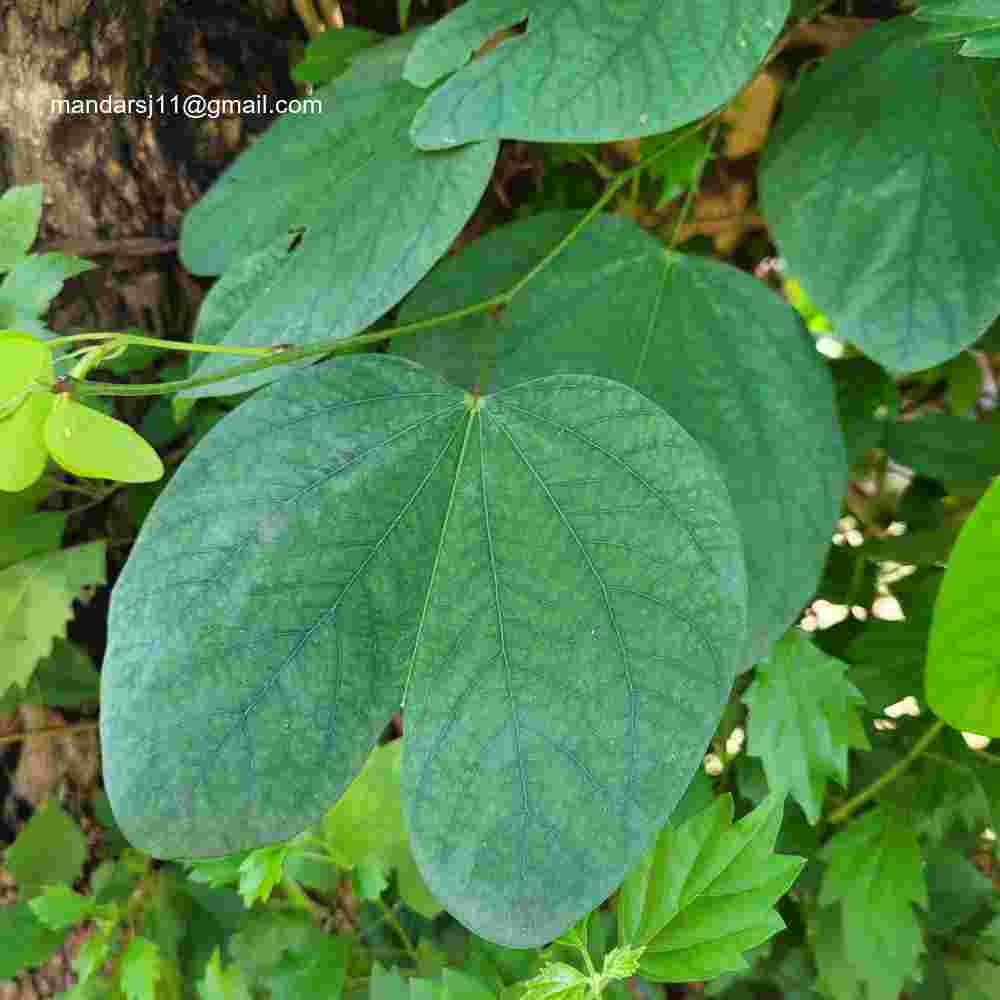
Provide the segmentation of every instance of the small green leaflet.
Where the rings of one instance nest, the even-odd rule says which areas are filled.
[[[141,936],[137,935],[132,937],[121,956],[120,977],[121,988],[126,1000],[156,1000],[157,991],[156,987],[162,975],[161,956],[155,943]]]
[[[305,82],[319,85],[327,83],[344,73],[354,56],[359,52],[379,42],[384,37],[377,32],[361,28],[347,26],[339,30],[327,30],[309,41],[302,60],[292,70],[292,78],[298,82]]]
[[[894,373],[930,368],[954,356],[984,333],[1000,312],[1000,175],[996,142],[1000,121],[1000,63],[965,59],[938,46],[919,45],[928,28],[905,17],[872,28],[851,44],[833,52],[790,96],[763,157],[760,182],[763,213],[781,252],[838,333]]]
[[[855,819],[831,839],[820,854],[829,863],[824,874],[819,900],[822,906],[840,902],[846,957],[868,988],[868,1000],[896,1000],[907,977],[916,973],[918,959],[924,948],[920,925],[912,907],[915,902],[926,910],[928,901],[920,846],[908,818],[881,806]]]
[[[73,891],[69,885],[64,884],[48,885],[42,893],[29,902],[32,911],[40,922],[53,930],[64,931],[90,917],[95,911],[98,905],[94,897],[81,895]]]
[[[480,200],[498,153],[496,141],[470,145],[448,153],[425,153],[414,149],[407,136],[408,125],[425,94],[398,78],[409,38],[369,48],[356,59],[349,73],[313,95],[324,105],[321,114],[284,115],[246,152],[184,218],[180,251],[186,267],[197,274],[238,273],[216,297],[213,341],[244,345],[297,344],[355,334],[394,306],[446,252]],[[192,396],[243,392],[289,373],[280,366],[184,394]],[[205,376],[232,364],[232,359],[214,354],[199,365],[198,373]],[[379,62],[375,57],[384,50],[395,57]]]
[[[783,814],[783,796],[774,794],[733,825],[733,798],[727,794],[720,797],[708,808],[674,829],[669,823],[663,828],[653,849],[623,883],[617,904],[621,941],[646,948],[639,965],[640,974],[653,981],[674,982],[708,978],[749,968],[741,954],[769,939],[786,926],[772,906],[793,884],[805,862],[803,858],[772,854]]]
[[[822,652],[796,627],[777,643],[769,659],[756,666],[754,681],[742,698],[750,709],[748,753],[761,758],[770,788],[787,788],[802,807],[810,823],[817,824],[822,811],[827,781],[833,780],[846,787],[848,748],[870,749],[857,709],[866,699],[844,676],[848,665]]]
[[[603,142],[667,132],[698,118],[727,101],[748,81],[782,28],[789,11],[789,0],[682,0],[670,3],[654,0],[611,4],[604,0],[576,0],[572,3],[537,0],[470,0],[420,34],[405,66],[405,78],[420,87],[429,87],[447,73],[458,71],[434,91],[415,117],[411,135],[420,148],[437,149],[489,138],[508,138],[552,142]],[[470,63],[469,58],[492,34],[527,20],[526,29]],[[572,51],[572,60],[559,57]]]
[[[44,964],[63,945],[64,933],[51,930],[38,921],[27,902],[20,902],[0,907],[0,980],[13,978],[18,972]]]
[[[928,702],[933,711],[956,729],[1000,737],[1000,658],[995,641],[996,622],[1000,619],[1000,481],[995,481],[979,502],[961,530],[948,564],[934,608],[928,646],[925,684]]]
[[[0,273],[12,270],[21,258],[27,255],[36,237],[41,218],[43,190],[41,183],[9,188],[0,198]]]
[[[87,853],[86,839],[76,823],[52,800],[37,810],[19,833],[14,842],[6,852],[4,866],[18,883],[20,898],[26,901],[41,893],[45,885],[60,882],[71,884],[80,876]]]
[[[84,587],[105,582],[105,542],[94,542],[34,556],[0,571],[0,695],[13,684],[26,687],[38,662],[52,652],[54,637],[65,637],[67,621],[72,617],[72,602]]]
[[[109,646],[102,673],[102,740],[108,793],[120,826],[133,843],[160,857],[224,853],[288,838],[321,817],[357,773],[393,711],[406,702],[401,781],[404,819],[414,856],[433,896],[478,934],[505,945],[536,945],[551,939],[613,891],[685,791],[742,662],[746,629],[746,584],[739,533],[722,478],[696,442],[647,396],[595,375],[553,375],[478,398],[395,356],[356,355],[291,374],[254,395],[207,433],[157,499],[111,598]]]
[[[958,53],[967,57],[990,58],[1000,58],[1000,6],[996,0],[925,0],[914,13],[915,18],[932,25],[935,29],[928,35],[927,42],[947,42],[964,41]]]

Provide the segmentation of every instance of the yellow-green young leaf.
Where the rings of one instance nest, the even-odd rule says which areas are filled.
[[[1000,620],[1000,481],[996,481],[981,499],[963,527],[951,555],[934,608],[928,645],[925,685],[928,702],[933,711],[956,729],[1000,737],[1000,655],[995,642],[996,623]]]
[[[821,906],[841,901],[845,953],[848,960],[867,984],[869,1000],[896,1000],[907,976],[916,973],[918,959],[924,948],[920,925],[913,910],[913,902],[927,909],[928,901],[920,846],[910,820],[879,807],[853,821],[832,838],[824,848],[821,856],[829,863],[824,875],[819,900]]]
[[[43,885],[58,882],[73,883],[81,874],[87,851],[86,840],[76,823],[62,810],[57,802],[51,801],[36,811],[20,832],[5,856],[5,867],[17,882],[20,898],[25,901],[41,893]]]
[[[154,942],[140,936],[135,936],[130,941],[121,957],[120,972],[120,984],[126,1000],[155,1000],[157,991],[156,986],[161,977],[161,960],[158,947]]]
[[[52,652],[54,638],[66,636],[66,623],[72,615],[72,602],[84,586],[105,582],[105,542],[95,542],[34,556],[0,571],[0,695],[14,683],[26,687],[37,663]]]
[[[239,867],[240,878],[239,883],[239,891],[245,906],[250,907],[257,901],[265,902],[269,899],[274,888],[282,878],[284,861],[289,849],[287,843],[253,850],[243,861]]]
[[[624,882],[617,904],[621,941],[634,946],[646,946],[639,965],[640,974],[655,981],[674,982],[709,978],[748,967],[741,954],[767,940],[786,926],[772,907],[794,882],[805,859],[772,853],[783,813],[783,796],[773,795],[733,825],[733,800],[727,794],[676,829],[666,824],[651,852]]]
[[[589,978],[572,966],[562,962],[548,963],[535,977],[524,984],[525,990],[521,1000],[584,1000],[587,993]]]
[[[206,967],[204,977],[196,984],[201,1000],[251,1000],[251,994],[239,966],[235,963],[225,968],[222,966],[220,949],[216,946]]]
[[[67,470],[78,476],[110,479],[126,482],[153,482],[163,477],[163,464],[155,450],[127,424],[83,405],[63,395],[57,401],[45,424],[45,440],[52,457]]]
[[[41,475],[45,466],[47,455],[43,437],[43,425],[54,400],[51,394],[40,391],[30,391],[38,380],[51,382],[54,376],[51,353],[44,343],[20,331],[0,331],[0,491],[18,492],[32,485]]]

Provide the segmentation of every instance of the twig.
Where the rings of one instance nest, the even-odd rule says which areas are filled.
[[[9,745],[36,737],[49,737],[81,731],[95,730],[99,724],[98,720],[88,720],[86,721],[55,727],[47,727],[14,734],[0,736],[0,745]]]

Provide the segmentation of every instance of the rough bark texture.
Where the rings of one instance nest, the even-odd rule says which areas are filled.
[[[86,298],[65,296],[49,325],[120,326],[138,322],[150,325],[145,310],[164,301],[164,268],[175,270],[174,261],[143,257],[146,252],[167,249],[177,235],[182,215],[238,150],[271,122],[268,116],[191,120],[171,115],[70,115],[53,111],[53,100],[198,94],[205,97],[296,96],[288,73],[290,46],[301,45],[302,25],[290,15],[287,0],[258,0],[257,4],[217,0],[0,0],[0,187],[42,181],[46,194],[40,244],[102,257],[103,269],[77,280],[86,287]]]

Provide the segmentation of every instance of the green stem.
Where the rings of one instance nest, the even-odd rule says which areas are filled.
[[[909,768],[946,727],[946,723],[938,719],[917,741],[907,754],[862,791],[841,805],[829,815],[828,820],[831,824],[838,824],[849,818],[856,810],[876,796],[880,790],[889,784]]]
[[[147,346],[182,352],[214,353],[249,356],[266,356],[275,352],[275,347],[231,347],[161,339],[129,334],[98,332],[69,335],[48,341],[46,347],[56,347],[86,341],[114,341],[119,344]]]
[[[415,963],[419,963],[419,955],[409,936],[396,915],[394,908],[390,907],[379,897],[378,901],[384,912],[384,918],[386,922],[393,930],[401,942],[407,954]]]
[[[601,196],[572,229],[533,267],[507,290],[480,302],[433,317],[385,330],[380,330],[347,338],[330,339],[297,347],[241,349],[246,353],[253,351],[265,356],[260,360],[233,366],[212,375],[162,383],[131,385],[78,381],[74,384],[74,393],[79,396],[141,396],[162,395],[219,383],[235,377],[302,360],[352,351],[357,347],[419,332],[431,328],[459,321],[506,305],[557,256],[563,251],[633,177],[667,154],[718,117],[717,112],[679,134],[672,142],[612,179]],[[154,346],[179,347],[176,341],[155,341]],[[147,343],[153,342],[153,338],[135,338]]]
[[[321,921],[325,919],[326,913],[323,908],[316,903],[308,896],[297,882],[286,874],[281,880],[281,886],[290,900],[300,909],[307,911],[315,918]]]
[[[707,148],[705,156],[701,159],[686,196],[679,215],[675,223],[668,246],[672,250],[676,248],[680,239],[681,232],[693,208],[695,200],[699,194],[703,175],[721,128],[721,118],[716,118],[707,142]]]

